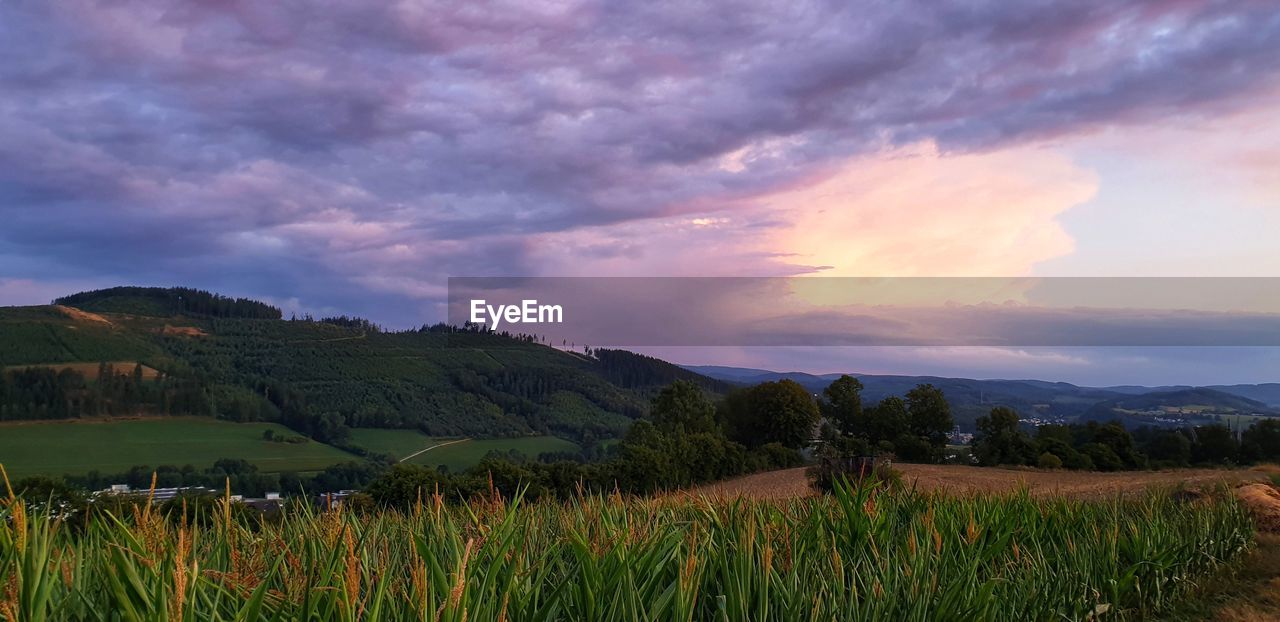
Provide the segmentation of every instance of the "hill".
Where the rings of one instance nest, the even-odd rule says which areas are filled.
[[[1208,388],[1257,401],[1272,407],[1280,408],[1280,383],[1265,383],[1253,385],[1213,385]]]
[[[863,402],[874,403],[892,395],[901,396],[918,384],[929,383],[943,390],[953,410],[961,431],[971,432],[977,417],[987,414],[994,406],[1009,406],[1020,412],[1025,420],[1038,423],[1126,417],[1126,407],[1114,408],[1120,404],[1142,405],[1148,403],[1143,400],[1128,402],[1126,398],[1141,398],[1155,394],[1163,394],[1166,401],[1162,406],[1192,409],[1197,406],[1210,406],[1225,414],[1273,413],[1280,402],[1280,384],[1240,385],[1201,388],[1121,386],[1099,388],[1078,386],[1070,383],[1035,380],[984,380],[923,376],[849,374],[863,382]],[[741,385],[788,378],[796,381],[817,394],[841,374],[812,374],[717,366],[688,366],[689,370]],[[1153,421],[1129,421],[1139,425]],[[1194,417],[1192,423],[1205,417]]]
[[[1119,419],[1127,425],[1159,425],[1170,426],[1195,425],[1220,421],[1223,417],[1244,416],[1265,416],[1280,415],[1278,411],[1259,401],[1242,397],[1214,389],[1201,387],[1197,388],[1155,392],[1132,396],[1125,396],[1104,401],[1094,405],[1083,417],[1089,420],[1102,420]]]
[[[185,314],[218,317],[231,317],[265,319],[280,319],[282,315],[280,309],[261,302],[245,298],[233,298],[197,289],[178,287],[167,288],[149,287],[115,287],[106,289],[83,292],[56,299],[53,304],[75,308],[83,311],[131,314],[158,317],[166,317]]]
[[[653,391],[677,378],[693,380],[714,393],[730,386],[659,360],[622,351],[565,352],[542,344],[527,336],[475,332],[437,326],[392,333],[355,318],[282,320],[278,309],[262,303],[183,288],[114,288],[64,297],[51,306],[0,308],[0,368],[0,421],[146,414],[211,416],[227,420],[278,422],[314,439],[343,447],[349,440],[349,427],[414,429],[431,436],[506,437],[553,435],[588,443],[622,434],[633,419],[644,414]],[[99,368],[97,373],[83,373],[86,365]]]

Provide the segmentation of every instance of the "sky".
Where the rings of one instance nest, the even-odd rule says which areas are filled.
[[[190,286],[266,300],[291,312],[357,314],[395,328],[442,320],[449,276],[1280,276],[1280,115],[1280,5],[1270,1],[788,2],[215,2],[10,0],[0,10],[0,304],[41,304],[71,291],[125,284]],[[685,349],[674,360],[816,371],[880,371],[1159,384],[1280,380],[1276,354],[1264,348],[1035,351],[938,347],[888,350]]]

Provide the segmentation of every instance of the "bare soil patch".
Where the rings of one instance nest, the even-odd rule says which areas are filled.
[[[163,335],[194,337],[200,337],[207,336],[206,332],[198,327],[182,326],[172,326],[167,324],[160,331]]]
[[[1250,511],[1253,515],[1258,528],[1264,531],[1280,532],[1280,493],[1272,485],[1260,483],[1253,483],[1242,486],[1236,490],[1236,495]]]
[[[53,305],[54,309],[74,320],[78,321],[104,324],[108,326],[112,326],[111,322],[101,315],[62,305]]]

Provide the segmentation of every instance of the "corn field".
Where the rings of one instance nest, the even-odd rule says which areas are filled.
[[[839,487],[832,496],[771,502],[584,496],[568,503],[489,499],[451,504],[429,493],[408,512],[293,511],[265,524],[245,525],[223,509],[201,520],[161,516],[142,504],[121,517],[102,513],[63,521],[28,511],[20,500],[0,501],[0,617],[9,621],[80,620],[756,620],[1053,620],[1154,618],[1251,545],[1250,518],[1228,495],[1186,503],[1158,493],[1139,499],[1092,501],[1034,499],[1027,495],[960,497]]]

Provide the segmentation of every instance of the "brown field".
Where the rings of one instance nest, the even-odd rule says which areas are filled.
[[[1189,469],[1158,471],[1103,473],[1004,468],[986,468],[956,465],[895,464],[894,468],[901,472],[903,485],[925,491],[946,491],[964,494],[979,492],[1010,492],[1025,487],[1034,495],[1083,497],[1095,497],[1138,492],[1155,487],[1174,487],[1182,485],[1197,487],[1213,486],[1222,483],[1234,486],[1243,484],[1270,481],[1266,469]],[[695,488],[691,493],[701,495],[771,499],[811,495],[803,467],[757,474]]]
[[[99,369],[99,362],[77,362],[75,363],[67,363],[9,366],[4,369],[51,368],[56,370],[69,369],[83,374],[87,380],[97,380]],[[108,361],[113,367],[117,374],[122,373],[131,374],[137,362],[133,361]],[[142,369],[143,378],[149,380],[154,379],[159,375],[159,371],[143,364]]]

